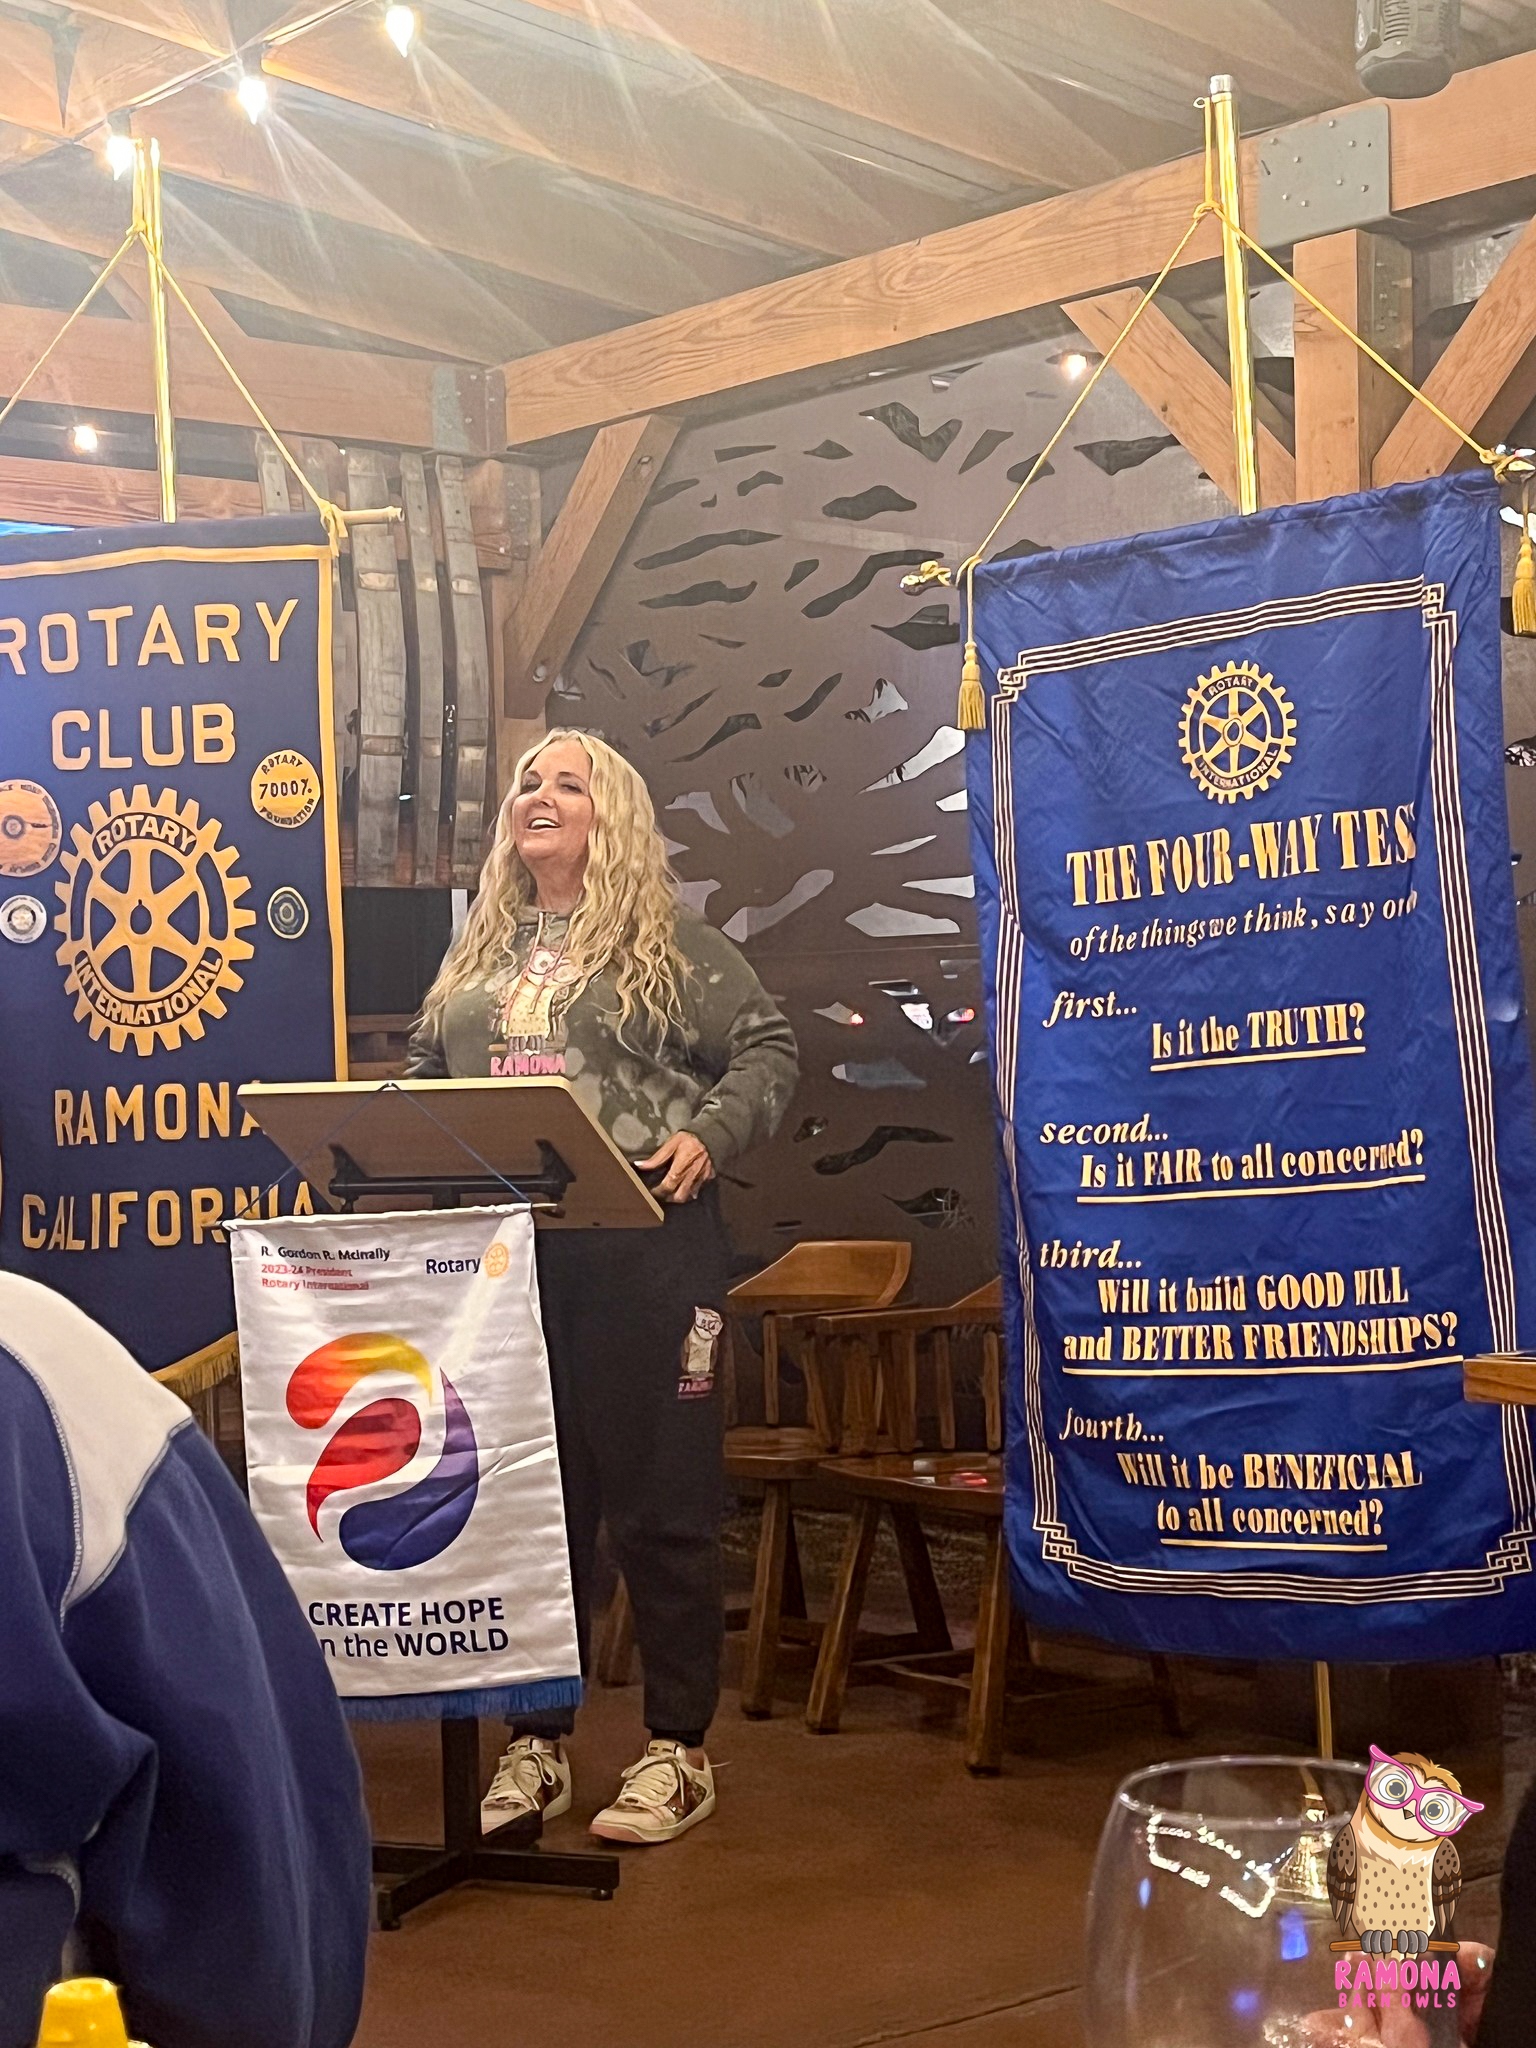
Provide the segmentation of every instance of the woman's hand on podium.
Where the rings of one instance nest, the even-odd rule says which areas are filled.
[[[666,1166],[666,1173],[651,1191],[664,1203],[681,1204],[695,1199],[702,1186],[714,1177],[714,1167],[704,1143],[691,1133],[683,1131],[670,1138],[649,1158],[636,1162],[638,1170],[647,1171]]]

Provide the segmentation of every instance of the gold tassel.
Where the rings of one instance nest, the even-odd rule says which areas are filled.
[[[966,642],[959,692],[957,722],[960,730],[967,732],[979,732],[986,728],[986,712],[977,647],[973,639]]]
[[[239,1372],[240,1354],[237,1334],[230,1334],[173,1364],[155,1371],[151,1376],[188,1403]]]
[[[1522,536],[1512,584],[1512,620],[1514,634],[1525,637],[1536,637],[1536,551],[1533,547],[1530,519],[1530,487],[1528,479],[1522,488]]]

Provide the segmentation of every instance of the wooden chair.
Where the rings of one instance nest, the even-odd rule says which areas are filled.
[[[791,1503],[793,1485],[815,1477],[822,1459],[840,1446],[829,1387],[820,1366],[813,1324],[830,1311],[884,1308],[898,1297],[910,1271],[911,1247],[907,1240],[806,1241],[732,1290],[727,1302],[732,1319],[731,1399],[738,1402],[742,1389],[735,1373],[740,1319],[762,1318],[762,1423],[727,1427],[724,1462],[729,1480],[759,1482],[763,1490],[763,1514],[747,1628],[741,1696],[743,1712],[756,1717],[770,1713],[780,1645],[787,1618],[792,1632],[810,1640]],[[781,1369],[785,1363],[796,1365],[805,1386],[806,1421],[790,1425],[781,1419]]]
[[[860,1676],[963,1691],[968,1701],[964,1762],[974,1774],[1000,1770],[1013,1617],[1004,1537],[999,1283],[993,1282],[944,1310],[903,1310],[834,1319],[823,1341],[864,1345],[874,1363],[874,1384],[860,1389],[872,1434],[884,1415],[899,1443],[896,1449],[824,1460],[820,1474],[853,1499],[853,1514],[804,1718],[813,1733],[836,1732],[855,1661],[858,1633],[881,1516],[891,1515],[918,1629],[933,1629],[931,1603],[939,1600],[924,1523],[982,1524],[984,1553],[973,1651],[930,1650],[861,1662]],[[957,1332],[969,1328],[982,1331],[983,1451],[955,1451],[955,1427],[950,1346]],[[938,1452],[921,1453],[909,1441],[917,1436],[917,1348],[926,1339],[933,1365]],[[1084,1690],[1082,1679],[1047,1670],[1035,1662],[1030,1644],[1030,1696]],[[1168,1664],[1152,1658],[1154,1687],[1166,1721],[1177,1729],[1177,1706]],[[1139,1703],[1150,1696],[1144,1683],[1092,1686],[1095,1705]]]

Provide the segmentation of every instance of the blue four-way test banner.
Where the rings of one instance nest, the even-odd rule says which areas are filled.
[[[1536,1338],[1536,1140],[1503,783],[1496,484],[1477,473],[990,566],[975,578],[989,729],[969,742],[969,788],[1002,1156],[1003,1269],[1010,1359],[1007,1532],[1020,1595],[1040,1622],[1171,1652],[1393,1661],[1494,1653],[1536,1641],[1532,1548],[1536,1482],[1526,1410],[1466,1403],[1461,1360]]]
[[[272,519],[28,535],[0,542],[0,1265],[53,1285],[99,1319],[151,1370],[204,1354],[211,1364],[234,1332],[230,1258],[221,1219],[244,1210],[270,1215],[308,1207],[307,1189],[271,1188],[287,1164],[242,1112],[235,1093],[246,1080],[334,1079],[345,1051],[330,683],[331,554],[317,520]]]

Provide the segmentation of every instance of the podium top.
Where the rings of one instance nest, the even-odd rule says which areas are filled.
[[[663,1221],[662,1209],[604,1130],[587,1114],[564,1077],[246,1084],[238,1090],[239,1101],[325,1202],[340,1206],[330,1189],[340,1170],[356,1168],[359,1195],[368,1196],[367,1180],[395,1185],[386,1205],[399,1209],[401,1181],[483,1183],[487,1176],[479,1160],[514,1184],[547,1172],[540,1141],[556,1152],[571,1176],[558,1214],[536,1212],[536,1222],[544,1228],[653,1227]],[[484,1200],[507,1200],[504,1191],[483,1193]]]

